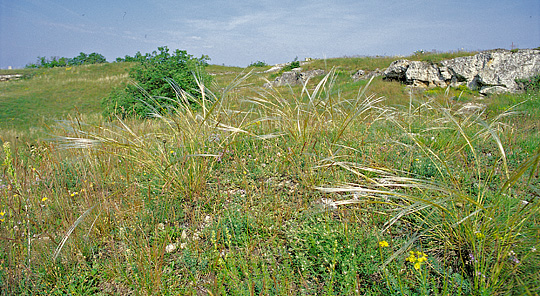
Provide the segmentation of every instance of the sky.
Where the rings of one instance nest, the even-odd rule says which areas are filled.
[[[212,64],[244,67],[253,62],[263,61],[269,64],[283,63],[304,58],[329,58],[349,56],[385,56],[408,55],[418,50],[432,51],[481,50],[500,48],[535,48],[540,46],[540,0],[444,0],[369,0],[315,0],[311,1],[261,0],[196,0],[192,1],[144,0],[117,1],[113,0],[0,0],[0,69],[17,68],[36,62],[38,56],[75,57],[81,52],[88,53],[96,52],[105,56],[109,62],[126,55],[132,56],[137,52],[148,53],[166,45],[170,50],[181,49],[196,57],[208,55]]]

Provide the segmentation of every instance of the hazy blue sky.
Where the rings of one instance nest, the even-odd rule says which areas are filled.
[[[239,0],[198,0],[192,1],[152,0],[108,1],[100,0],[85,1],[75,0],[0,0],[0,68],[5,69],[9,66],[20,67],[37,60],[37,56],[55,56],[74,57],[81,53],[99,52],[110,61],[140,51],[145,54],[165,45],[172,49],[182,49],[198,57],[203,54],[210,56],[210,63],[243,66],[259,60],[272,64],[310,57],[318,58],[363,55],[407,55],[419,49],[445,51],[462,49],[471,50],[501,48],[510,48],[512,43],[521,48],[532,48],[540,46],[540,0],[503,1],[499,0],[395,0],[333,0],[329,1]]]

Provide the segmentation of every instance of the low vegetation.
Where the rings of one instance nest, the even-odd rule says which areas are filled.
[[[539,219],[540,107],[538,88],[530,87],[528,92],[484,97],[465,89],[416,90],[378,78],[354,82],[351,77],[356,69],[374,70],[388,65],[394,58],[339,58],[302,65],[327,70],[329,74],[311,79],[306,85],[271,88],[259,87],[271,76],[252,64],[251,73],[241,68],[208,65],[205,70],[213,76],[212,83],[198,78],[190,89],[170,79],[166,85],[175,92],[167,98],[167,108],[150,104],[160,99],[143,87],[138,97],[153,115],[148,119],[125,117],[100,118],[100,101],[115,89],[126,87],[129,69],[142,63],[119,63],[73,67],[69,72],[64,69],[34,70],[27,79],[2,84],[1,105],[16,106],[9,100],[35,101],[39,98],[63,97],[57,108],[69,113],[48,113],[47,117],[59,119],[54,126],[47,118],[49,141],[30,131],[41,123],[24,108],[8,117],[25,121],[25,127],[1,125],[0,218],[0,288],[3,294],[28,294],[243,295],[535,295],[540,293]],[[83,98],[88,107],[74,112],[75,98]],[[104,84],[103,77],[122,77]],[[35,109],[45,115],[44,102]]]

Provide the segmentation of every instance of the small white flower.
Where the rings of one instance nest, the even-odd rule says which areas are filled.
[[[177,247],[176,244],[170,244],[166,246],[165,251],[168,253],[174,252],[175,251]]]

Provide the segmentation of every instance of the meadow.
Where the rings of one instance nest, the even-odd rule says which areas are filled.
[[[382,69],[397,57],[347,57],[313,61],[303,69],[326,69],[327,75],[313,78],[304,85],[262,88],[272,74],[262,72],[270,66],[245,68],[210,65],[205,70],[213,75],[212,85],[199,85],[201,99],[176,88],[178,107],[148,119],[103,120],[100,100],[113,90],[128,83],[129,62],[46,69],[24,69],[25,79],[0,83],[0,241],[0,290],[2,295],[488,295],[538,295],[540,291],[539,165],[540,161],[540,100],[538,92],[484,96],[467,89],[414,89],[376,77],[371,80],[352,81],[355,71]],[[467,53],[425,53],[407,58],[435,62]]]

